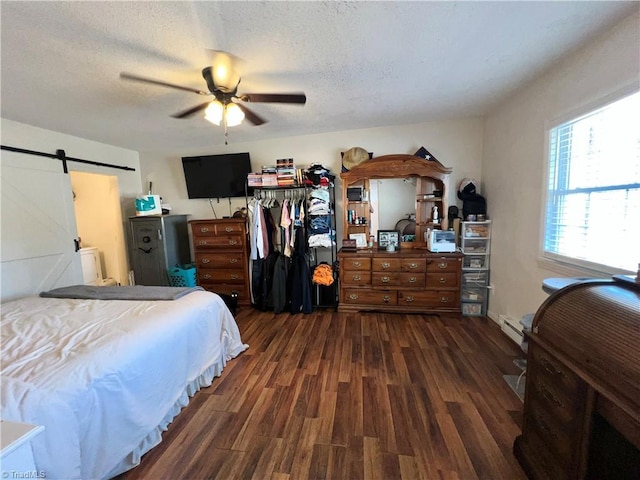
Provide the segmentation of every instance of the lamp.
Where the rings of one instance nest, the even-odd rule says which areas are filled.
[[[223,117],[224,111],[224,107],[220,101],[214,100],[209,104],[205,110],[205,119],[216,125],[220,125]]]
[[[234,92],[240,81],[240,76],[233,70],[230,57],[225,55],[218,58],[212,68],[211,72],[214,84],[221,91],[227,93]]]
[[[234,103],[223,104],[217,100],[213,100],[207,107],[205,111],[205,119],[219,126],[224,121],[226,126],[231,127],[239,125],[243,120],[245,115],[239,106]]]

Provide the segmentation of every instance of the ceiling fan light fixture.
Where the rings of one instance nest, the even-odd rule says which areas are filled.
[[[230,65],[225,62],[212,66],[212,76],[215,86],[220,90],[224,92],[233,92],[236,88],[240,81],[240,76],[232,69]]]
[[[216,100],[210,103],[205,110],[205,119],[214,124],[218,126],[221,124],[223,117],[224,111],[224,107],[222,103]]]
[[[226,122],[227,126],[231,127],[239,125],[245,117],[244,113],[239,106],[234,103],[226,104],[225,110]]]

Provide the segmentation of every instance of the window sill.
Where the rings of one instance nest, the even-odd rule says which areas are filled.
[[[544,257],[539,257],[537,261],[538,266],[543,269],[560,274],[567,277],[578,277],[601,278],[610,278],[611,276],[620,274],[624,275],[628,275],[633,272],[629,272],[620,270],[612,270],[608,271],[589,268],[568,263]]]

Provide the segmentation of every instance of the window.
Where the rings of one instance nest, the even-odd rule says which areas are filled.
[[[543,256],[555,260],[608,272],[621,270],[635,272],[640,261],[640,91],[554,128],[549,131],[549,169],[543,252]]]

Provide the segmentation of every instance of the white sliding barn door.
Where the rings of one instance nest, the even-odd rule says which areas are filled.
[[[2,301],[38,294],[42,291],[63,286],[83,283],[80,255],[76,251],[74,241],[77,237],[76,225],[71,186],[69,175],[64,173],[60,160],[2,150],[0,158],[1,216],[0,270],[1,274],[0,297]]]

